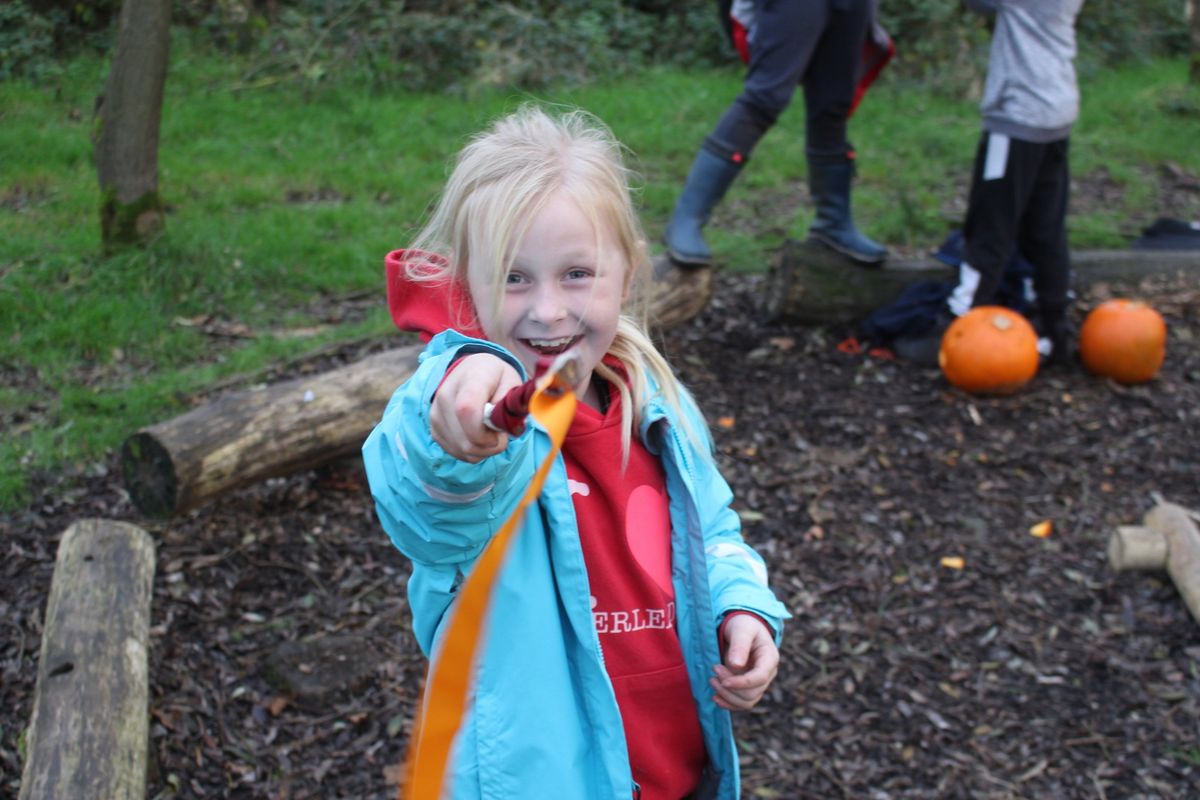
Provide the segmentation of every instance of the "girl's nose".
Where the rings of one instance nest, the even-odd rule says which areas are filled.
[[[566,303],[562,293],[557,286],[545,285],[537,289],[530,310],[532,320],[546,326],[567,317]]]

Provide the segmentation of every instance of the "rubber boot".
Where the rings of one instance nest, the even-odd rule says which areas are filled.
[[[709,266],[712,262],[712,254],[702,234],[702,229],[708,221],[712,211],[722,198],[744,165],[744,159],[736,161],[719,156],[706,147],[701,147],[690,169],[685,185],[666,228],[664,239],[671,260],[683,266]]]
[[[810,190],[816,210],[816,218],[810,227],[809,236],[858,263],[872,266],[881,264],[887,256],[886,248],[867,237],[856,228],[851,213],[850,192],[854,169],[853,159],[843,158],[831,160],[814,160],[810,158],[809,163]]]
[[[1069,362],[1071,354],[1071,344],[1074,336],[1066,315],[1066,305],[1041,305],[1035,327],[1038,335],[1038,349],[1044,364],[1058,366],[1065,365]]]

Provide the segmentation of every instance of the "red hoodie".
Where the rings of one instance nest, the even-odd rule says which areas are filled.
[[[468,294],[460,285],[449,280],[416,281],[410,277],[406,265],[412,261],[417,260],[440,266],[446,264],[446,259],[439,255],[401,249],[388,253],[385,259],[385,268],[388,306],[393,321],[400,330],[415,332],[426,342],[442,331],[452,328],[466,335],[478,338],[486,338],[475,325],[474,310]]]

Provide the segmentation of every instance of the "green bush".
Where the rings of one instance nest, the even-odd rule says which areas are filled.
[[[736,61],[716,19],[715,2],[688,0],[530,0],[504,3],[482,0],[174,0],[175,28],[206,46],[247,55],[251,64],[242,79],[244,87],[282,82],[315,83],[334,73],[351,73],[371,86],[464,92],[496,85],[533,89],[560,82],[582,83],[601,77],[615,77],[655,63],[693,69]],[[881,20],[898,44],[898,55],[889,73],[893,80],[916,81],[957,96],[975,91],[987,61],[987,23],[958,0],[890,0],[881,7]],[[103,46],[113,28],[121,0],[15,0],[0,6],[0,78],[39,74],[51,68],[55,59],[83,47]],[[1080,18],[1080,59],[1085,68],[1187,52],[1187,29],[1180,0],[1148,0],[1134,5],[1123,0],[1087,0]]]
[[[889,70],[894,79],[917,82],[923,85],[935,85],[948,95],[957,96],[970,93],[981,80],[986,67],[989,36],[983,17],[966,9],[962,0],[896,0],[882,4],[880,11],[881,23],[896,43],[897,52]]]
[[[722,42],[713,11],[707,6],[601,0],[512,4],[466,0],[449,3],[395,3],[384,0],[299,0],[281,11],[259,43],[259,57],[246,82],[280,79],[318,80],[334,71],[355,70],[375,87],[400,86],[411,89],[464,91],[491,86],[538,88],[557,82],[583,82],[602,76],[617,76],[656,62],[696,67],[731,61],[732,50]]]
[[[1162,55],[1180,55],[1188,52],[1189,44],[1187,22],[1184,16],[1184,3],[1180,0],[1142,0],[1136,3],[1125,0],[1086,0],[1078,21],[1078,31],[1081,42],[1087,46],[1081,48],[1080,59],[1094,67],[1134,60],[1143,60]]]
[[[53,56],[55,24],[52,17],[32,14],[22,1],[0,6],[0,80],[7,79],[23,74],[38,76],[43,72]]]

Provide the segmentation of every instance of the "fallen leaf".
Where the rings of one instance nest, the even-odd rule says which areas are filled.
[[[166,711],[156,708],[150,708],[150,714],[162,724],[166,728],[171,731],[175,731],[175,726],[179,718],[179,712],[174,710]]]
[[[768,339],[768,341],[771,345],[780,350],[785,351],[792,349],[795,345],[795,339],[791,337],[773,337]]]
[[[951,569],[958,570],[962,570],[965,565],[964,559],[962,557],[952,556],[943,556],[940,561],[941,566]]]
[[[718,426],[725,429],[731,429],[735,424],[735,418],[732,416],[723,416],[717,419]]]

